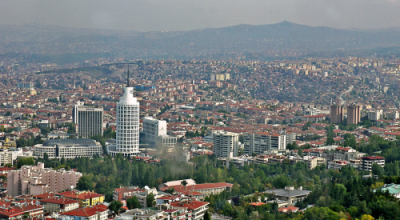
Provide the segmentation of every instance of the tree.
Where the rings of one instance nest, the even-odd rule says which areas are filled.
[[[62,165],[65,165],[66,163],[66,159],[65,161],[64,155],[61,159],[61,161],[60,161]]]
[[[204,214],[204,220],[211,220],[211,215],[207,210]]]
[[[155,198],[153,194],[154,193],[151,193],[147,195],[146,199],[146,203],[147,207],[153,207],[156,203]]]
[[[115,214],[118,215],[121,208],[123,204],[119,201],[112,201],[109,205],[109,210],[114,211]]]
[[[184,181],[181,181],[181,186],[182,184],[185,188],[186,189],[187,184],[188,184],[186,180],[182,180]]]
[[[84,175],[80,177],[78,182],[76,186],[77,186],[77,189],[82,190],[93,190],[94,187],[93,184],[92,178],[86,175]]]
[[[360,220],[373,220],[376,218],[374,218],[370,215],[363,215]]]
[[[142,207],[136,196],[134,196],[132,197],[127,199],[127,201],[126,201],[128,209],[142,208],[140,207]]]
[[[326,143],[327,145],[331,145],[335,144],[335,142],[332,136],[329,136],[327,139]]]
[[[225,203],[223,207],[223,211],[222,209],[224,215],[229,216],[231,216],[233,212],[233,209],[231,205],[228,201],[225,201]]]
[[[24,158],[18,159],[17,164],[18,164],[18,168],[20,168],[25,165],[35,165],[35,162],[33,158],[31,157],[27,158]]]
[[[383,172],[383,168],[379,165],[375,163],[373,163],[372,168],[372,174],[375,175],[382,176],[384,171]]]
[[[46,151],[44,154],[44,160],[47,161],[49,160],[49,157]]]

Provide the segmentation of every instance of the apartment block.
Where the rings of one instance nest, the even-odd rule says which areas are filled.
[[[340,105],[335,104],[331,106],[330,117],[330,122],[333,124],[339,124],[343,121],[344,107]]]
[[[360,121],[360,113],[361,107],[362,106],[353,104],[354,105],[349,105],[347,108],[347,124],[358,124]]]
[[[372,171],[372,168],[373,164],[376,164],[382,167],[383,168],[385,164],[385,158],[380,156],[370,156],[366,157],[363,157],[362,160],[362,169],[365,171]]]
[[[255,133],[245,133],[244,136],[244,153],[248,155],[254,155],[252,154],[260,155],[264,153],[266,151],[276,151],[285,150],[286,148],[287,143],[287,139],[285,134],[272,134],[265,132],[259,132]]]
[[[235,157],[238,155],[239,135],[238,133],[228,132],[224,131],[224,132],[220,131],[213,134],[213,144],[214,142],[213,151],[214,154],[217,158],[222,157],[226,157],[230,158],[231,157]]]
[[[75,187],[79,179],[82,175],[82,173],[73,171],[66,171],[65,169],[55,170],[48,168],[44,168],[44,163],[38,163],[38,166],[23,166],[18,170],[9,170],[7,177],[7,193],[9,196],[28,195],[36,195],[45,193],[50,192],[60,192],[64,190],[70,189],[71,187]]]

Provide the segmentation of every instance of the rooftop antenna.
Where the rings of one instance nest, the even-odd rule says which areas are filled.
[[[127,78],[127,87],[129,87],[129,63],[128,65]]]

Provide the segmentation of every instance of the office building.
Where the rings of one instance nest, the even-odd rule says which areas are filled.
[[[272,134],[265,132],[258,132],[256,133],[245,133],[244,136],[244,153],[248,155],[252,155],[254,154],[258,155],[262,154],[267,151],[276,151],[285,150],[286,148],[287,142],[286,144],[287,139],[285,134]]]
[[[239,134],[231,132],[225,132],[220,131],[213,134],[213,144],[214,144],[213,148],[213,152],[214,154],[217,158],[222,157],[229,157],[227,158],[233,157],[237,157],[238,153],[239,138]]]
[[[347,108],[347,124],[358,124],[360,121],[360,113],[361,107],[362,106],[353,104],[354,105],[349,105]]]
[[[167,122],[163,120],[158,120],[151,117],[145,117],[143,120],[143,130],[142,132],[144,136],[145,141],[150,144],[155,144],[153,145],[159,146],[170,147],[170,148],[174,147],[177,141],[177,139],[178,138],[167,135]]]
[[[78,137],[87,138],[89,138],[96,135],[103,135],[103,108],[99,108],[85,107],[83,102],[78,101],[76,105],[74,106],[73,111],[73,121],[76,127],[76,132]]]
[[[73,171],[66,171],[65,169],[55,170],[49,168],[45,168],[43,163],[39,162],[36,166],[23,166],[18,170],[10,170],[7,175],[7,194],[14,197],[20,195],[36,195],[45,193],[50,192],[59,192],[75,187],[79,179],[82,175],[82,173]]]
[[[134,92],[132,87],[125,87],[123,96],[121,96],[119,102],[117,102],[116,117],[117,118],[116,125],[116,139],[115,143],[109,142],[107,149],[110,154],[114,156],[119,153],[123,154],[125,156],[131,155],[136,155],[140,153],[139,148],[139,117],[140,105],[136,97],[133,96],[133,92]]]
[[[336,104],[332,105],[331,104],[330,118],[330,122],[333,124],[338,124],[342,123],[343,120],[344,108],[343,106]]]
[[[91,139],[55,139],[51,140],[47,140],[42,144],[38,144],[34,146],[33,151],[34,156],[43,158],[46,152],[49,158],[59,158],[59,159],[63,157],[67,159],[70,158],[72,159],[78,157],[91,157],[95,155],[103,155],[103,150],[101,144]]]

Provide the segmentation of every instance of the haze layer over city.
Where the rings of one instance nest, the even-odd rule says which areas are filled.
[[[55,1],[46,0],[0,2],[0,219],[52,219],[124,220],[143,219],[184,220],[323,219],[399,219],[400,211],[400,88],[400,2],[396,0],[319,1],[315,0],[229,1],[156,0],[140,1],[119,0]]]

